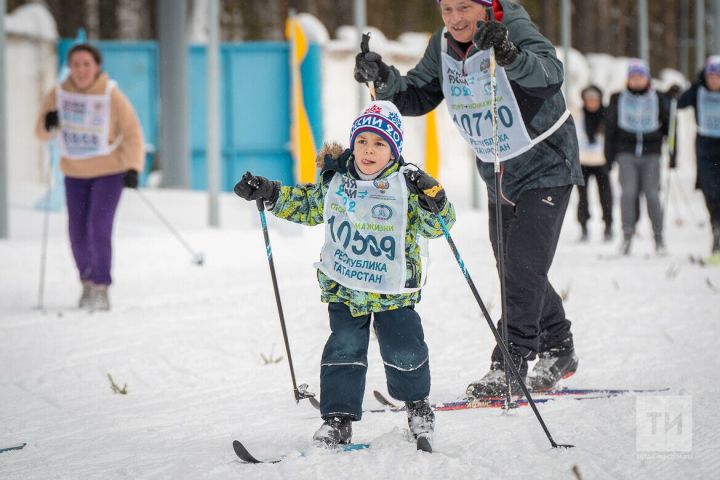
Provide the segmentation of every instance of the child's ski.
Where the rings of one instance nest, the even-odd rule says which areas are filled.
[[[234,439],[233,444],[233,448],[237,456],[242,462],[251,464],[266,463],[272,464],[281,462],[285,457],[261,460],[252,455],[240,441]],[[345,452],[365,449],[370,448],[370,444],[362,443],[351,443],[353,444],[340,445],[334,450],[338,452]]]

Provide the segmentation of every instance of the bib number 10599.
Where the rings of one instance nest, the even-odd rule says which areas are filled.
[[[359,231],[355,230],[350,222],[346,220],[342,221],[339,225],[336,225],[336,218],[334,215],[329,218],[327,222],[329,226],[332,239],[335,242],[342,245],[345,250],[351,249],[352,252],[357,255],[363,255],[367,250],[374,257],[379,257],[384,254],[390,262],[395,259],[396,251],[396,244],[395,239],[391,236],[384,236],[379,240],[372,234],[363,235]]]

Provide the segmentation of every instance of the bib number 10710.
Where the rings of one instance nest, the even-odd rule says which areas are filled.
[[[465,113],[460,115],[456,114],[453,117],[453,122],[469,136],[482,138],[491,136],[489,135],[483,135],[482,130],[492,132],[492,110],[483,111],[470,114]],[[513,118],[512,111],[506,105],[502,105],[497,110],[499,122],[506,128],[512,127],[513,123]]]

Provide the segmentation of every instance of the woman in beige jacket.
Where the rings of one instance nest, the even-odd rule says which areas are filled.
[[[60,167],[65,177],[66,202],[68,213],[70,243],[83,288],[78,307],[94,310],[109,310],[108,287],[111,283],[112,229],[116,210],[123,187],[138,188],[138,174],[144,165],[144,142],[141,126],[132,105],[111,79],[101,70],[102,58],[98,50],[88,44],[78,44],[70,49],[67,60],[70,68],[70,75],[52,90],[45,99],[36,127],[37,136],[46,141],[56,135],[61,153]]]

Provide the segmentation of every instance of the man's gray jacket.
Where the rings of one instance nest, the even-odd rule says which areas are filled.
[[[563,67],[556,55],[555,48],[538,30],[522,7],[508,0],[499,0],[503,10],[502,23],[507,26],[510,40],[516,45],[519,54],[515,61],[504,67],[519,106],[528,133],[533,137],[543,133],[559,119],[566,109],[566,104],[562,93]],[[570,116],[567,121],[549,137],[528,151],[503,163],[502,191],[505,197],[515,203],[523,191],[531,189],[583,184],[577,138],[573,120]],[[443,28],[434,33],[420,62],[403,77],[395,67],[391,67],[386,82],[377,85],[377,98],[394,102],[402,114],[410,116],[421,116],[437,107],[444,98],[442,87],[443,78],[441,53],[442,35],[447,37],[447,53],[457,60],[464,61],[479,51],[471,44],[458,44]],[[494,175],[494,164],[477,161],[479,171],[488,188],[491,202],[495,200]]]

